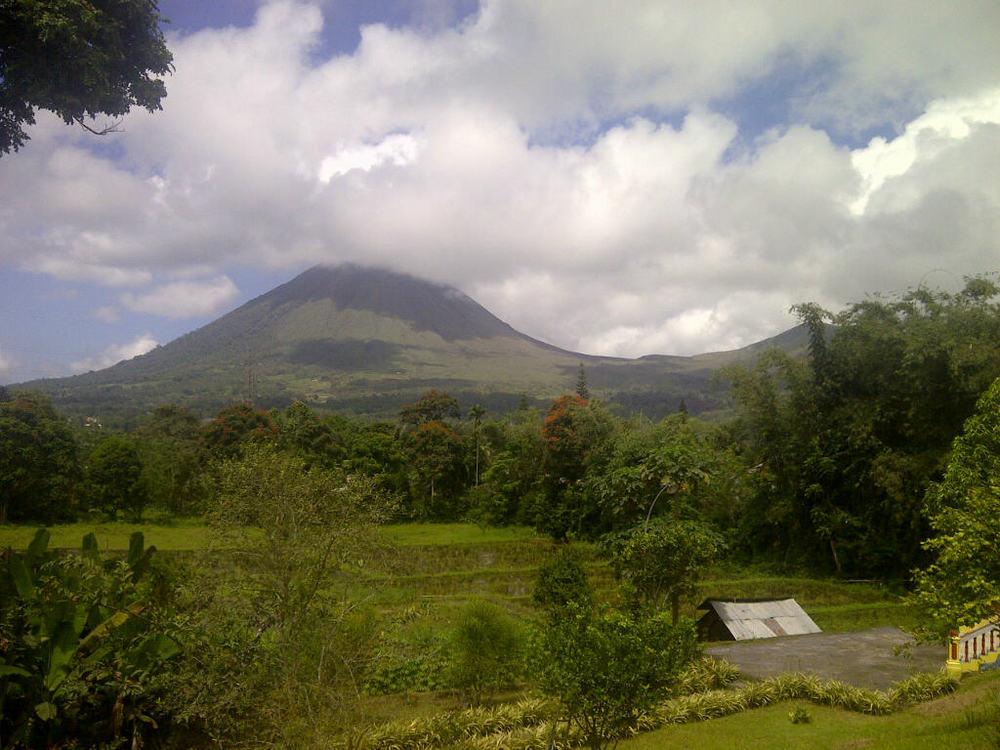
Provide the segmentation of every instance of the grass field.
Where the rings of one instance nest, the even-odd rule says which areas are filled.
[[[130,535],[137,531],[144,533],[146,545],[154,545],[161,551],[190,551],[208,548],[211,542],[210,531],[201,521],[180,521],[172,524],[89,523],[59,524],[46,527],[51,533],[49,548],[78,549],[84,536],[91,532],[95,534],[100,549],[106,551],[128,550]],[[38,526],[0,526],[0,547],[26,548],[35,534]]]
[[[373,576],[367,582],[376,589],[391,588],[376,595],[384,604],[406,601],[449,601],[449,609],[473,596],[483,596],[507,602],[515,609],[521,609],[532,587],[538,566],[552,553],[553,545],[527,527],[483,527],[469,523],[401,523],[382,526],[383,533],[399,550],[390,572]],[[693,607],[705,597],[795,597],[824,630],[851,630],[883,625],[908,626],[915,616],[910,607],[892,592],[870,585],[847,584],[839,581],[768,574],[726,566],[708,572],[698,587],[697,596],[683,606],[682,614],[696,618],[701,615]],[[127,551],[130,534],[141,530],[147,543],[164,552],[186,552],[209,549],[215,544],[211,530],[199,519],[162,523],[81,523],[50,526],[52,548],[78,549],[85,534],[93,532],[102,551]],[[581,545],[591,580],[602,600],[612,600],[616,597],[613,576],[593,545]],[[32,526],[0,525],[0,547],[26,548],[37,529]]]
[[[85,534],[94,532],[101,550],[128,550],[130,534],[140,530],[145,536],[145,541],[164,551],[188,551],[208,548],[211,543],[211,531],[202,520],[192,519],[165,524],[91,523],[58,524],[47,527],[51,534],[50,546],[54,548],[78,548]],[[522,527],[486,528],[467,523],[445,524],[392,524],[382,527],[383,533],[394,543],[401,546],[468,544],[491,544],[535,539],[536,535],[533,529]],[[0,547],[26,548],[38,528],[34,526],[0,525]]]
[[[431,524],[408,523],[384,525],[381,529],[391,541],[401,546],[420,545],[483,544],[492,544],[515,541],[526,541],[538,538],[536,532],[528,527],[482,527],[475,524],[464,523]]]
[[[997,748],[1000,737],[1000,674],[990,673],[965,678],[957,693],[886,716],[878,717],[815,705],[805,701],[791,701],[722,718],[684,725],[674,725],[621,742],[620,750],[678,750],[692,748],[739,750],[743,748],[757,750],[826,750],[864,748],[872,750],[984,750]],[[797,708],[804,708],[812,718],[808,723],[793,724],[788,714]]]

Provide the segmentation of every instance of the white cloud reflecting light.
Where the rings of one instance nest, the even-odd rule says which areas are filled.
[[[117,288],[93,304],[172,318],[215,315],[239,299],[230,268],[299,271],[314,263],[351,261],[388,267],[456,285],[519,330],[567,348],[626,356],[716,350],[752,342],[793,324],[787,307],[808,299],[833,308],[873,291],[905,289],[936,267],[961,275],[997,269],[1000,252],[1000,44],[1000,6],[993,0],[914,5],[907,0],[865,5],[816,3],[668,3],[640,0],[609,6],[582,0],[486,2],[460,26],[416,29],[389,23],[366,26],[356,51],[323,58],[321,6],[284,0],[263,3],[253,25],[205,31],[169,40],[176,64],[162,113],[133,112],[109,151],[43,113],[26,149],[0,163],[0,264]],[[762,136],[740,132],[740,123],[769,110],[783,113]],[[854,150],[843,136],[872,130],[898,133]],[[762,97],[723,117],[721,104],[751,87]],[[803,78],[785,92],[768,86],[792,69]]]
[[[238,288],[227,276],[221,276],[214,279],[203,281],[181,281],[165,284],[143,293],[127,293],[121,296],[122,304],[133,311],[173,318],[199,317],[217,313],[235,300],[238,295]]]
[[[122,345],[112,345],[98,355],[86,358],[72,362],[71,367],[74,373],[79,373],[106,368],[119,362],[147,353],[160,344],[148,333],[139,336],[132,341]]]

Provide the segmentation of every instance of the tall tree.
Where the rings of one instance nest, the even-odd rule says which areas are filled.
[[[313,746],[317,728],[334,721],[344,721],[360,692],[360,681],[373,649],[373,632],[365,621],[357,622],[347,584],[351,570],[371,565],[386,547],[374,530],[394,509],[375,479],[309,465],[303,459],[266,444],[249,443],[238,456],[221,463],[218,470],[219,486],[209,514],[210,525],[231,548],[238,563],[212,595],[230,597],[236,616],[232,641],[249,632],[246,654],[239,654],[228,682],[270,684],[271,695],[263,695],[255,707],[286,747]],[[200,704],[205,699],[200,695],[191,698]],[[338,581],[344,582],[344,591],[338,592]]]
[[[532,523],[537,508],[541,507],[544,445],[540,415],[533,409],[526,409],[509,416],[505,422],[498,424],[499,432],[493,444],[494,450],[490,463],[483,476],[485,491],[481,500],[488,504],[476,510],[487,523]]]
[[[75,510],[76,487],[80,477],[77,442],[67,423],[55,411],[48,396],[40,392],[16,391],[8,401],[0,401],[0,510],[0,523],[34,521],[46,523],[71,518]]]
[[[145,486],[140,480],[143,468],[134,444],[124,436],[110,435],[104,438],[88,456],[86,473],[87,495],[90,505],[114,518],[120,513],[130,520],[140,520],[147,499]]]
[[[586,504],[583,482],[585,475],[602,464],[608,440],[615,428],[613,420],[601,405],[574,395],[566,395],[556,398],[546,415],[542,430],[544,447],[543,462],[544,476],[543,483],[545,496],[543,505],[537,509],[536,527],[556,538],[562,538],[569,534],[591,534],[596,510]]]
[[[457,503],[462,490],[463,458],[462,439],[455,431],[439,422],[434,421],[423,424],[406,436],[407,451],[410,458],[410,491],[414,514],[420,519],[454,519],[460,511]]]
[[[449,418],[458,418],[461,412],[458,400],[447,393],[432,389],[421,396],[417,402],[403,406],[400,413],[400,419],[403,424],[415,427],[431,422],[443,422]]]
[[[741,414],[745,449],[751,458],[759,493],[746,518],[743,537],[749,547],[789,550],[802,562],[852,575],[902,577],[925,560],[919,543],[928,530],[922,510],[925,488],[940,475],[952,439],[957,435],[979,396],[1000,370],[1000,287],[986,278],[973,278],[956,294],[918,289],[891,299],[871,298],[832,315],[811,304],[795,308],[809,330],[810,358],[808,369],[774,353],[760,360],[754,370],[729,370],[732,391]]]
[[[956,438],[944,477],[927,490],[927,508],[933,535],[924,543],[934,556],[933,562],[916,574],[916,599],[944,629],[972,624],[986,617],[999,618],[996,606],[1000,593],[1000,529],[997,524],[1000,513],[1000,377],[980,399],[974,414],[965,424],[963,433]]]
[[[722,495],[721,503],[732,505],[738,490],[732,478],[739,462],[730,448],[718,445],[713,440],[715,429],[675,413],[654,426],[646,420],[633,420],[620,426],[610,439],[607,460],[598,471],[588,472],[584,482],[585,491],[601,512],[601,531],[615,531],[630,527],[656,514],[664,513],[686,518],[717,514],[715,495]]]
[[[159,110],[167,89],[160,77],[172,70],[172,58],[159,27],[162,21],[156,0],[6,0],[0,3],[0,154],[15,151],[29,139],[23,126],[35,124],[34,108],[51,110],[69,124],[75,122],[98,135],[114,130],[116,125],[94,128],[84,121],[101,114],[119,118],[136,105],[151,111]]]
[[[186,515],[201,511],[206,488],[203,479],[203,465],[206,457],[201,444],[201,424],[198,416],[187,408],[170,404],[156,407],[135,432],[136,446],[143,469],[142,481],[151,504],[177,515]]]
[[[590,396],[587,377],[583,364],[580,362],[575,389],[576,395],[585,400],[589,400]]]
[[[311,462],[317,462],[330,468],[346,455],[342,446],[338,443],[329,424],[321,421],[311,409],[302,401],[296,400],[276,419],[280,442],[287,448],[301,455]]]
[[[268,414],[254,409],[249,403],[241,402],[220,410],[215,419],[203,429],[203,439],[206,449],[218,458],[227,458],[238,454],[245,444],[255,442],[278,439],[278,431]]]
[[[636,610],[659,611],[669,603],[673,625],[678,625],[681,597],[689,596],[696,591],[696,584],[707,565],[718,560],[726,546],[721,536],[704,523],[672,519],[659,521],[607,538],[604,546],[610,554],[612,566],[623,585],[627,599]]]
[[[469,411],[469,416],[473,421],[473,430],[475,457],[474,486],[478,487],[480,478],[480,428],[482,419],[486,412],[485,408],[479,404],[475,404]]]

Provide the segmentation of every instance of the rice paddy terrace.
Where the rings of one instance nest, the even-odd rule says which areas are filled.
[[[449,635],[463,607],[474,599],[488,599],[523,621],[536,617],[531,595],[540,566],[556,552],[556,545],[526,529],[485,529],[469,524],[428,525],[410,524],[385,527],[384,534],[394,543],[392,552],[349,585],[370,604],[381,629],[374,673],[365,685],[366,697],[358,715],[365,718],[364,741],[371,747],[543,747],[553,719],[552,705],[519,691],[498,695],[487,708],[466,710],[448,685]],[[622,746],[646,747],[655,736],[664,748],[679,736],[705,735],[704,747],[720,747],[717,724],[745,725],[762,737],[755,746],[766,747],[772,735],[778,743],[787,733],[789,706],[798,705],[830,725],[814,732],[816,743],[795,743],[802,747],[839,747],[866,736],[884,736],[890,723],[903,732],[936,734],[944,726],[965,744],[936,743],[933,747],[989,747],[978,742],[995,718],[997,680],[988,676],[964,682],[957,695],[942,699],[940,713],[924,712],[924,701],[955,689],[935,678],[884,691],[813,678],[778,676],[733,685],[738,670],[728,666],[720,671],[691,675],[688,694],[677,695],[646,719],[648,731]],[[794,597],[824,631],[838,633],[877,627],[911,625],[915,614],[897,594],[874,585],[769,574],[721,566],[709,571],[681,614],[696,617],[695,605],[704,598]],[[190,526],[143,526],[148,541],[167,554],[192,555],[208,546],[208,529],[196,523]],[[94,527],[78,524],[53,530],[57,546],[76,547],[84,534],[95,530],[102,549],[125,549],[131,528],[116,524]],[[594,545],[577,544],[597,599],[613,604],[618,596],[613,573]],[[0,546],[23,546],[31,536],[29,530],[0,527]],[[921,747],[911,744],[875,744],[879,747]],[[965,713],[965,723],[957,726],[955,716]],[[829,744],[831,733],[843,739]]]

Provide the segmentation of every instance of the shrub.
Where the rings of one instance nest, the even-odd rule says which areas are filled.
[[[465,606],[459,615],[457,624],[451,635],[453,658],[452,676],[454,684],[473,705],[479,705],[487,693],[513,683],[519,679],[522,671],[525,638],[522,629],[499,607],[484,600],[474,600]]]
[[[792,724],[799,724],[810,723],[812,719],[811,715],[805,707],[800,706],[789,712],[789,717]]]
[[[554,556],[540,566],[537,581],[532,597],[535,603],[543,609],[550,612],[559,611],[569,606],[574,606],[581,610],[589,610],[593,601],[593,592],[582,563],[580,551],[567,544],[559,546]]]
[[[172,668],[171,661],[180,651],[183,633],[156,600],[154,591],[144,580],[154,548],[144,549],[142,533],[133,534],[127,560],[101,560],[93,533],[84,538],[81,555],[60,556],[48,550],[49,532],[40,529],[26,552],[0,551],[0,646],[0,732],[5,748],[55,747],[60,738],[73,737],[79,746],[102,747],[140,746],[156,727],[161,738],[167,735],[173,717],[163,709],[160,678]]]
[[[953,692],[957,689],[958,683],[954,678],[942,672],[916,674],[895,684],[889,692],[889,699],[894,707],[900,707],[933,699]]]
[[[683,695],[723,688],[735,682],[739,676],[739,670],[729,662],[705,657],[692,664],[682,672],[674,690],[675,695]]]
[[[620,614],[595,615],[569,607],[562,618],[548,624],[539,641],[540,680],[542,692],[559,700],[568,721],[579,729],[584,743],[594,750],[598,750],[634,728],[639,714],[650,709],[671,689],[681,670],[699,654],[693,623],[671,626],[663,616],[639,619]]]

